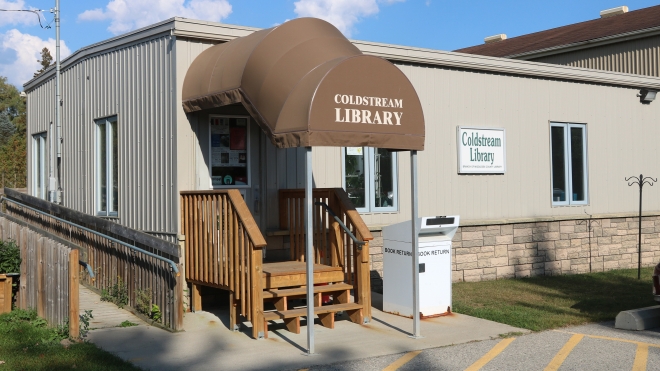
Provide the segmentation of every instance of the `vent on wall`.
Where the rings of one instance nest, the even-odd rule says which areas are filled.
[[[628,7],[626,6],[621,6],[619,7],[613,8],[601,11],[600,14],[601,18],[604,18],[613,16],[623,14],[628,12]]]
[[[507,37],[507,35],[505,34],[500,34],[491,36],[485,38],[484,41],[486,44],[489,43],[505,40]]]

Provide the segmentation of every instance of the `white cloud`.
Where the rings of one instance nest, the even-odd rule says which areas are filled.
[[[23,84],[33,78],[33,74],[42,67],[38,62],[41,58],[40,52],[45,46],[49,49],[54,59],[55,57],[55,40],[51,38],[43,40],[37,36],[22,33],[16,29],[12,29],[0,35],[0,54],[5,54],[14,56],[9,60],[4,60],[0,61],[0,76],[6,76],[11,83],[17,86],[20,90]],[[62,59],[71,54],[70,50],[66,45],[64,41],[61,41],[60,55]]]
[[[34,13],[28,12],[2,11],[0,14],[0,27],[8,25],[17,25],[21,24],[26,25],[34,25],[38,24],[38,17]],[[24,0],[0,0],[0,9],[12,10],[25,9],[35,9],[26,5]]]
[[[156,2],[152,0],[111,0],[104,9],[96,9],[88,10],[78,15],[78,21],[97,21],[108,20],[112,21],[107,30],[116,35],[155,23],[176,16],[218,22],[232,14],[232,7],[227,0],[160,0]]]
[[[300,0],[294,3],[295,7],[294,12],[300,17],[314,17],[326,20],[337,28],[349,38],[355,29],[355,25],[365,17],[376,15],[379,11],[379,3],[384,3],[388,5],[397,2],[401,2],[406,0]]]

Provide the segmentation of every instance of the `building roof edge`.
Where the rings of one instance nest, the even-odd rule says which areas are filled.
[[[349,40],[365,54],[377,56],[393,61],[479,70],[520,75],[591,82],[641,88],[660,89],[660,78],[655,77],[548,64],[518,59],[512,59],[413,47],[357,40]],[[226,41],[249,34],[260,29],[184,18],[175,17],[82,48],[73,53],[62,61],[62,69],[89,55],[98,53],[146,38],[165,33],[170,33],[175,36]],[[55,75],[54,66],[24,84],[24,90],[29,91]]]

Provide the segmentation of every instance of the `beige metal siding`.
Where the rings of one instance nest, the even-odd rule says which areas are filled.
[[[655,176],[660,175],[656,159],[660,153],[655,142],[660,133],[660,104],[643,105],[639,101],[637,89],[445,68],[398,64],[414,85],[422,102],[426,121],[426,149],[419,153],[419,215],[438,215],[459,214],[463,220],[508,219],[627,212],[635,212],[638,206],[638,190],[627,186],[624,177],[642,173]],[[550,121],[587,123],[589,206],[553,207],[551,203],[551,179],[549,125]],[[502,127],[506,129],[507,172],[503,175],[457,175],[456,126]],[[385,225],[409,219],[410,207],[410,166],[408,153],[399,153],[399,212],[367,214],[363,216],[369,225]],[[315,150],[314,169],[315,185],[320,187],[341,186],[341,158],[339,150]],[[660,211],[660,193],[649,187],[644,196],[644,211]]]
[[[645,75],[660,77],[660,35],[650,37],[630,40],[579,50],[537,58],[529,59],[538,62],[557,64],[578,67]]]
[[[167,34],[128,44],[105,52],[80,59],[62,71],[62,80],[63,176],[62,181],[64,205],[89,214],[95,213],[95,119],[117,115],[118,119],[119,169],[119,223],[137,229],[160,233],[173,241],[177,223],[172,209],[176,202],[175,132],[174,109],[173,38]],[[28,92],[29,100],[28,133],[39,132],[51,116],[54,122],[55,109],[49,102],[55,101],[54,78]]]

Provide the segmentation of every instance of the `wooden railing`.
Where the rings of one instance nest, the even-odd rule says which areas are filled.
[[[313,190],[313,203],[314,257],[315,263],[342,267],[346,278],[346,282],[353,285],[357,302],[365,304],[364,314],[367,319],[371,317],[369,253],[369,242],[373,236],[348,197],[344,189],[340,188],[318,188]],[[305,189],[280,189],[279,195],[280,230],[289,230],[291,260],[300,261],[305,261]],[[365,241],[364,245],[357,245],[343,229],[333,225],[334,219],[318,202],[325,203],[347,227],[359,241]],[[337,228],[339,231],[340,239],[331,238]]]
[[[238,190],[215,190],[211,191],[181,191],[182,223],[182,230],[186,237],[186,279],[195,285],[202,285],[216,287],[230,291],[232,304],[231,326],[233,330],[236,319],[233,310],[237,310],[253,324],[254,337],[258,338],[258,333],[263,331],[262,276],[263,269],[262,250],[266,243],[243,198]]]
[[[98,291],[108,290],[121,281],[124,285],[128,298],[128,308],[136,308],[138,294],[150,292],[152,296],[150,304],[157,305],[161,313],[161,319],[156,323],[172,330],[183,330],[183,277],[176,274],[168,263],[108,239],[113,238],[173,262],[180,270],[179,257],[179,246],[166,241],[106,220],[70,209],[27,195],[11,190],[5,189],[7,196],[11,199],[43,212],[38,212],[8,201],[5,205],[7,214],[81,247],[86,253],[80,259],[89,265],[96,276],[93,281],[84,271],[80,281]],[[102,234],[98,235],[58,220],[54,216]]]

